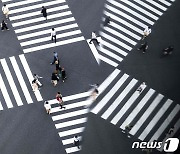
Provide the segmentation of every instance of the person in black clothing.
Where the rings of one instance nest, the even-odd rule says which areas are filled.
[[[163,54],[165,55],[169,55],[173,53],[171,52],[175,49],[174,48],[171,44],[170,46],[164,49],[163,50]]]
[[[138,50],[142,50],[143,52],[144,53],[145,53],[148,47],[148,45],[146,41],[145,43],[140,45],[142,46],[138,48]]]
[[[61,68],[59,60],[57,60],[55,61],[56,69],[56,70],[60,77],[61,77],[61,72],[62,68]]]
[[[59,78],[56,71],[52,73],[51,80],[54,86],[56,86],[58,81],[59,81]]]
[[[42,11],[41,12],[47,21],[47,11],[45,10],[47,10],[43,5],[42,7]]]
[[[108,26],[106,25],[110,24],[110,16],[108,16],[105,18],[104,25],[104,26]]]
[[[63,83],[67,77],[66,78],[66,73],[64,68],[62,68],[61,73]]]
[[[9,30],[7,26],[7,25],[3,19],[1,25],[1,29],[3,32],[5,27],[6,30]]]

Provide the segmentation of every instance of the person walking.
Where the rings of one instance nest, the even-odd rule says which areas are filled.
[[[47,10],[43,5],[42,8],[41,13],[42,13],[44,18],[47,20]]]
[[[164,49],[163,50],[163,55],[171,55],[173,50],[174,50],[174,48],[171,44],[170,46]]]
[[[98,44],[99,46],[100,42],[98,42],[96,33],[95,32],[94,30],[92,33],[92,37],[89,43],[90,45],[92,41],[96,41],[97,45]]]
[[[6,17],[7,19],[9,14],[9,9],[5,3],[2,8],[2,11],[3,13]]]
[[[51,112],[51,106],[48,101],[46,101],[44,102],[44,106],[45,108],[47,113],[50,114]]]
[[[78,149],[80,149],[80,142],[78,138],[78,136],[74,136],[74,146],[77,146]]]
[[[54,86],[56,86],[58,81],[59,81],[59,78],[56,71],[52,73],[51,78],[51,82],[52,82]]]
[[[1,25],[1,29],[3,32],[5,27],[6,30],[9,30],[8,26],[7,28],[7,24],[3,19]]]
[[[59,75],[60,78],[61,76],[61,74],[62,68],[61,68],[59,60],[56,60],[55,62],[57,74]]]
[[[37,90],[39,90],[38,86],[37,81],[35,78],[32,82],[32,87],[34,92]]]
[[[148,45],[146,41],[145,43],[141,44],[141,48],[140,46],[137,50],[142,50],[144,54],[148,48]]]
[[[52,42],[54,38],[55,42],[56,44],[56,31],[53,27],[52,29],[51,34],[51,38]]]
[[[34,74],[34,79],[36,79],[37,84],[40,86],[42,86],[41,82],[39,80],[40,78],[44,78],[39,76],[40,75]]]
[[[60,109],[64,108],[65,109],[64,105],[63,107],[64,103],[62,99],[62,96],[60,92],[57,92],[56,97],[57,101],[58,100],[60,107]]]
[[[61,71],[62,82],[65,82],[65,80],[67,77],[66,76],[66,72],[64,68],[64,66]]]
[[[50,63],[52,66],[55,62],[56,61],[58,60],[59,61],[58,57],[58,53],[57,52],[53,52],[53,62]]]
[[[139,94],[144,90],[145,86],[145,82],[142,82],[140,86],[138,87],[136,91],[140,92],[139,93]]]
[[[151,28],[148,26],[147,25],[143,32],[142,40],[144,40],[151,32]]]
[[[110,16],[108,16],[105,18],[104,25],[103,23],[104,27],[108,25],[109,23],[110,25],[110,20],[111,20]]]
[[[125,126],[125,130],[122,130],[122,133],[127,134],[127,137],[130,138],[132,137],[129,135],[129,132],[132,128],[134,126],[129,124]]]

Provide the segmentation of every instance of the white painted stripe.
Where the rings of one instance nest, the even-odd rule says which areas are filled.
[[[111,11],[119,15],[120,15],[125,18],[132,22],[133,22],[138,25],[144,28],[144,27],[148,26],[146,25],[132,17],[126,14],[119,10],[108,5],[105,5],[106,8]]]
[[[74,137],[72,138],[70,138],[62,140],[63,145],[71,144],[74,143]],[[82,140],[82,136],[78,136],[78,139],[81,141]]]
[[[172,4],[164,0],[157,0],[160,2],[168,6],[169,6],[171,5]]]
[[[43,0],[31,0],[29,1],[21,1],[8,4],[8,8],[9,8],[13,7],[27,4],[41,1]]]
[[[119,64],[115,62],[99,54],[99,59],[114,67],[117,67],[118,65]]]
[[[0,110],[3,110],[3,107],[0,100]]]
[[[121,129],[125,129],[125,126],[129,124],[134,120],[132,119],[135,119],[137,115],[141,110],[143,107],[148,101],[154,93],[155,91],[152,89],[150,89],[139,103],[133,110],[123,123],[120,127]]]
[[[136,39],[139,40],[141,39],[141,37],[133,33],[133,32],[128,30],[121,26],[112,21],[111,20],[111,24],[110,25],[115,28],[122,31],[123,32]]]
[[[129,38],[120,33],[113,29],[108,27],[104,27],[104,31],[105,30],[111,33],[111,34],[116,36],[122,39],[135,46],[137,43]]]
[[[32,24],[33,22],[33,24],[40,21],[44,21],[45,20],[44,17],[42,17],[36,18],[38,17],[31,19],[18,22],[12,23],[12,26],[15,27],[24,25],[28,24]],[[67,11],[65,12],[53,14],[48,16],[48,19],[52,19],[61,17],[71,15],[72,14],[71,11]]]
[[[18,106],[24,105],[23,104],[23,103],[20,96],[15,84],[15,83],[12,76],[9,68],[5,59],[2,59],[0,60],[6,76],[8,81],[13,94]]]
[[[21,72],[14,56],[9,58],[11,59],[10,60],[11,62],[17,77],[20,85],[25,97],[28,104],[31,103],[33,103],[33,101],[31,97],[25,82],[24,80]]]
[[[68,44],[80,41],[84,41],[84,37],[82,36],[74,38],[61,41],[55,43],[51,43],[39,46],[31,47],[33,48],[28,48],[23,50],[25,54],[26,53],[32,52],[36,51],[49,48],[62,45]]]
[[[37,4],[29,6],[16,9],[12,9],[10,10],[10,14],[12,14],[12,15],[16,13],[22,12],[30,10],[42,8],[42,6],[43,6],[47,7],[46,6],[50,7],[52,5],[63,3],[66,1],[64,0],[60,0],[56,1],[57,0],[48,2],[45,3]]]
[[[50,40],[50,39],[49,35],[48,37],[45,37],[32,40],[20,43],[22,45],[20,46],[25,46],[37,43],[48,41]],[[74,35],[79,34],[82,32],[79,30],[73,30],[75,31],[71,31],[69,32],[63,33],[56,35],[57,38],[61,38]]]
[[[164,96],[160,94],[158,94],[154,100],[148,108],[143,114],[139,120],[138,120],[129,133],[133,135],[135,135],[135,134],[146,120],[153,111],[161,101],[162,100]]]
[[[24,55],[25,54],[21,54],[20,56],[19,54],[19,57],[23,66],[27,76],[29,80],[31,87],[32,85],[32,81],[34,78],[31,71],[29,66]],[[38,101],[42,101],[43,99],[41,95],[39,90],[36,90],[34,93]]]
[[[139,4],[153,12],[159,15],[160,17],[163,13],[156,9],[147,4],[140,0],[135,0],[133,1]]]
[[[81,150],[81,145],[80,148],[74,147],[75,146],[68,148],[65,149],[66,153],[69,153],[67,154],[77,152]]]
[[[120,7],[119,8],[124,10],[133,15],[134,16],[135,16],[143,21],[144,21],[149,24],[152,25],[154,24],[154,22],[150,20],[136,12],[121,4],[115,1],[109,0],[107,0],[108,2],[116,6],[116,7]]]
[[[36,12],[32,12],[24,14],[14,16],[10,17],[9,17],[11,21],[16,20],[17,20],[29,17],[36,16],[40,14],[40,11],[34,11]],[[58,10],[62,10],[70,8],[67,6],[69,5],[64,5],[62,6],[55,7],[51,8],[48,8],[47,13],[54,12]]]
[[[111,52],[104,48],[100,46],[99,48],[98,46],[98,50],[103,53],[121,62],[121,61],[124,59],[120,57],[112,52]]]
[[[41,35],[48,34],[49,33],[50,35],[50,30],[48,29],[49,30],[45,30],[36,32],[23,35],[18,36],[18,40],[20,40],[33,37]],[[78,27],[78,26],[75,22],[74,24],[70,24],[65,26],[58,27],[60,26],[56,27],[55,26],[56,31],[61,31],[69,29]]]
[[[172,100],[168,99],[165,103],[153,118],[151,121],[143,131],[139,137],[137,137],[141,140],[144,140],[148,134],[149,134],[152,129],[163,115],[172,103]]]
[[[176,0],[169,0],[173,2]]]
[[[158,20],[159,18],[151,13],[145,10],[131,2],[126,0],[121,0],[121,1],[130,6],[137,10],[150,17],[155,20]]]
[[[81,128],[77,128],[65,131],[61,132],[59,132],[59,136],[62,137],[71,135],[83,132],[85,127],[79,127]]]
[[[164,7],[158,3],[152,0],[145,0],[148,2],[159,8],[164,11],[168,10],[167,9],[167,8]]]
[[[68,118],[71,117],[72,117],[85,114],[89,112],[88,109],[81,109],[83,110],[79,110],[72,112],[65,113],[60,115],[52,116],[52,120],[55,121]]]
[[[15,31],[16,33],[27,32],[28,31],[37,29],[46,27],[51,26],[52,26],[64,23],[72,21],[75,21],[74,17],[69,17],[71,18],[68,18],[60,20],[50,22],[36,25],[23,28],[17,29]],[[49,32],[50,34],[50,31]]]
[[[134,31],[135,31],[142,35],[143,31],[140,29],[131,24],[124,20],[118,17],[113,14],[106,11],[104,11],[104,13],[106,16],[110,16],[111,18],[115,20],[121,24],[122,24],[128,27]]]
[[[0,87],[1,91],[3,95],[3,96],[8,108],[12,108],[13,106],[13,105],[11,101],[10,97],[8,93],[3,80],[1,74],[0,75],[0,84],[1,82]]]
[[[69,121],[56,124],[55,125],[56,129],[58,129],[71,126],[80,124],[85,123],[87,122],[87,118],[79,118],[81,119],[77,119]]]
[[[113,42],[113,43],[117,43],[116,44],[121,46],[129,51],[132,50],[132,47],[129,46],[115,38],[103,32],[100,32],[100,35],[109,40]]]
[[[130,75],[124,74],[118,81],[111,89],[103,98],[92,110],[91,112],[95,114],[96,114],[102,110],[102,109],[108,102],[118,90],[126,80],[129,76]]]
[[[110,106],[102,115],[101,117],[104,119],[107,119],[113,112],[118,106],[125,97],[131,90],[135,85],[138,81],[136,79],[132,79],[131,81],[121,93],[116,99]]]
[[[2,2],[8,2],[13,0],[2,0]]]
[[[114,117],[111,121],[112,124],[116,125],[118,122],[127,111],[139,96],[140,96],[138,91],[135,91],[133,94],[121,109]],[[144,88],[145,90],[146,86],[146,84]]]
[[[150,140],[150,141],[157,140],[165,129],[166,129],[169,124],[177,114],[178,112],[179,114],[180,108],[179,104],[177,104],[166,119],[165,120],[163,123],[152,137]]]

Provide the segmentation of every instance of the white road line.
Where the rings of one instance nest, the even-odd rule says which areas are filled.
[[[86,123],[87,122],[87,118],[79,118],[81,119],[77,119],[69,121],[56,124],[55,125],[56,129],[58,129],[71,126],[79,124]]]
[[[0,110],[3,110],[3,107],[0,100]]]
[[[74,138],[70,138],[62,140],[63,145],[71,144],[74,143]],[[82,139],[82,136],[78,136],[78,138],[81,142]]]
[[[116,99],[110,106],[102,115],[101,117],[104,119],[107,119],[113,112],[118,106],[125,97],[131,90],[135,85],[138,81],[136,79],[132,79],[131,81],[121,93]]]
[[[135,134],[146,120],[152,112],[157,106],[161,101],[162,100],[164,96],[160,94],[158,94],[154,100],[148,108],[143,114],[141,117],[136,123],[130,131],[129,133],[133,135],[135,135]]]
[[[144,140],[148,134],[149,134],[152,129],[156,124],[162,116],[172,103],[172,100],[168,99],[165,103],[153,118],[151,121],[144,130],[138,138],[141,140]]]
[[[154,93],[155,91],[152,89],[150,89],[139,103],[133,110],[123,123],[120,127],[121,129],[125,129],[125,126],[131,123],[134,118],[136,118],[137,114],[140,112],[143,107],[148,101]]]
[[[112,97],[118,90],[126,80],[129,76],[130,75],[124,74],[118,81],[111,89],[103,98],[92,110],[91,112],[95,114],[99,114],[97,113],[100,112],[102,109],[108,102]]]
[[[76,147],[72,147],[68,148],[65,149],[66,153],[69,153],[67,154],[72,153],[73,153],[81,150],[81,146],[80,145],[80,149]]]
[[[107,63],[108,64],[114,66],[112,67],[117,67],[118,65],[119,64],[115,62],[99,54],[99,59]]]
[[[112,124],[116,125],[118,122],[127,111],[139,96],[140,96],[138,91],[135,91],[133,94],[128,100],[118,113],[117,113],[111,121]],[[146,87],[145,85],[144,90]]]
[[[157,0],[160,2],[168,6],[169,6],[171,5],[172,4],[164,0]]]
[[[168,9],[164,7],[158,3],[152,0],[145,0],[148,2],[152,4],[162,10],[165,11]]]
[[[19,57],[23,66],[27,76],[29,80],[31,87],[32,85],[32,81],[34,78],[31,71],[29,66],[24,55],[25,54],[21,54],[20,56],[19,54]],[[38,101],[42,101],[43,99],[41,95],[39,90],[36,90],[34,93]]]
[[[31,103],[33,103],[33,101],[31,97],[25,82],[24,80],[21,72],[14,56],[9,58],[11,59],[10,60],[15,72],[18,79],[20,85],[25,97],[28,104]]]
[[[22,5],[28,4],[40,1],[43,1],[41,0],[32,0],[28,1],[21,1],[8,4],[8,8],[9,8]]]
[[[150,17],[155,20],[158,20],[159,18],[151,13],[145,10],[131,2],[126,0],[120,0],[124,3],[125,3],[130,6],[137,10]]]
[[[6,88],[3,80],[1,74],[0,75],[0,81],[1,85],[0,83],[0,88],[6,103],[8,108],[12,108],[13,106],[12,102]]]
[[[59,136],[62,137],[71,135],[83,132],[85,127],[79,127],[81,128],[77,128],[65,131],[61,132],[59,132]]]
[[[109,0],[107,1],[117,7],[119,7],[119,8],[124,10],[133,15],[134,16],[135,16],[143,21],[144,21],[149,24],[152,25],[154,24],[154,22],[150,20],[136,12],[121,4],[115,1]]]
[[[177,104],[166,119],[165,120],[163,123],[152,137],[150,140],[150,141],[157,140],[165,129],[166,129],[169,124],[177,114],[180,110],[180,105],[178,104]]]
[[[15,83],[12,76],[9,68],[5,59],[2,59],[0,60],[6,76],[12,91],[17,104],[19,106],[23,105],[23,103],[20,96],[15,84]]]

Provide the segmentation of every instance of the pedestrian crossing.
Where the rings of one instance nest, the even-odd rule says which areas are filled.
[[[37,101],[42,101],[43,99],[39,90],[38,90],[34,92],[32,90],[31,84],[32,85],[33,76],[24,54],[22,54],[16,57],[14,56],[7,58],[0,59],[0,91],[1,89],[0,98],[0,110],[3,110],[8,108],[12,108],[16,106],[21,106],[26,103],[28,104],[32,103],[36,100]],[[24,81],[28,80],[30,84],[28,84]]]
[[[117,67],[119,63],[120,62],[130,53],[133,48],[137,43],[142,38],[143,32],[146,26],[153,26],[154,24],[172,4],[175,0],[161,0],[157,1],[147,0],[144,1],[140,0],[132,0],[134,1],[124,0],[119,1],[117,0],[106,0],[106,5],[105,3],[104,10],[102,20],[103,23],[105,19],[105,17],[110,16],[110,22],[111,23],[106,26],[101,26],[101,29],[99,33],[100,37],[102,38],[100,46],[96,46],[99,54],[99,59],[113,66],[113,67]]]
[[[112,81],[108,85],[104,91],[98,97],[91,107],[91,112],[97,115],[115,125],[125,131],[125,127],[128,125],[132,126],[131,131],[130,129],[129,134],[136,137],[140,140],[144,141],[155,141],[153,140],[163,141],[166,136],[169,129],[173,126],[175,127],[173,135],[179,131],[180,127],[178,123],[180,119],[180,105],[167,98],[163,95],[151,88],[146,85],[142,86],[142,84],[137,80],[128,75],[129,74],[124,73],[117,69],[115,69],[116,75]],[[141,92],[137,91],[138,87],[142,87]]]
[[[7,5],[10,11],[9,19],[11,21],[18,39],[19,40],[25,54],[26,53],[33,52],[54,47],[63,45],[80,41],[83,41],[84,39],[80,30],[65,0],[33,0],[29,1],[21,0],[17,2],[9,1],[7,1]],[[56,28],[55,29],[57,33],[56,38],[57,38],[57,42],[55,43],[51,41],[50,33],[52,28]],[[41,12],[42,6],[46,7],[47,9],[47,20],[42,16]],[[7,0],[3,0],[4,3]]]

